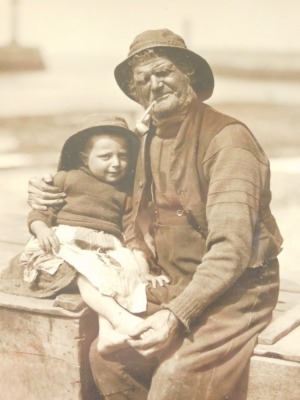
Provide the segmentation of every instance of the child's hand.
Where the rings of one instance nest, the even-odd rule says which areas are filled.
[[[156,276],[152,275],[148,273],[144,275],[143,274],[142,278],[144,282],[148,282],[151,283],[153,288],[157,288],[157,284],[162,287],[163,286],[164,286],[170,282],[169,278],[166,278],[168,277],[162,275],[158,276]]]
[[[150,268],[147,261],[146,257],[143,252],[137,249],[134,249],[133,252],[136,261],[139,267],[140,272],[140,276],[143,282],[148,283],[146,282],[151,283],[153,288],[156,288],[158,283],[159,286],[163,286],[171,281],[165,276],[161,275],[159,276],[151,275],[149,271],[150,271]]]
[[[37,235],[37,240],[38,240],[41,247],[46,253],[52,253],[52,250],[57,251],[55,252],[59,251],[59,242],[57,237],[51,228],[47,227],[42,228]]]
[[[47,253],[52,253],[52,250],[58,252],[60,247],[58,238],[57,237],[51,228],[48,227],[44,222],[40,221],[34,221],[31,225],[31,229],[35,235],[43,251]]]

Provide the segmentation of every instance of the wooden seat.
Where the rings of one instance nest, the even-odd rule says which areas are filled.
[[[100,400],[99,395],[93,381],[88,359],[89,348],[98,331],[97,316],[89,309],[81,304],[75,298],[68,300],[59,298],[55,304],[54,300],[42,300],[0,293],[0,354],[1,358],[0,369],[0,393],[5,393],[5,398],[15,400]],[[242,384],[245,400],[300,400],[300,328],[299,324],[300,306],[300,288],[297,282],[282,282],[278,303],[274,313],[274,319],[261,335],[250,362],[249,381],[245,380]],[[2,257],[0,261],[0,268],[6,266],[10,258],[24,247],[20,244],[9,244],[5,242],[0,245]],[[64,306],[68,310],[58,306]]]
[[[43,300],[0,293],[0,329],[1,333],[0,344],[1,361],[0,366],[0,390],[6,400],[100,400],[99,394],[94,384],[89,364],[88,354],[91,343],[97,335],[98,329],[97,315],[88,308],[78,303],[78,298],[61,300],[66,302],[68,310],[55,305],[54,300]],[[71,311],[72,308],[79,311]]]
[[[260,334],[256,348],[250,362],[250,369],[248,382],[246,382],[247,378],[242,386],[246,400],[300,400],[300,303],[299,303],[273,320],[265,330]]]

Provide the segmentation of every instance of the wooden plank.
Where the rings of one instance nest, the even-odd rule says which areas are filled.
[[[77,349],[78,343],[71,338],[79,337],[79,320],[54,316],[42,315],[9,309],[2,308],[1,311],[0,329],[1,333],[1,350],[6,353],[17,354],[38,355],[43,357],[54,358],[62,363],[70,365],[78,363]]]
[[[73,311],[67,310],[61,307],[54,306],[54,299],[40,299],[22,296],[13,295],[0,292],[0,307],[15,309],[42,314],[55,315],[59,316],[63,316],[72,318],[81,316],[88,312],[90,312],[88,308],[86,307],[78,311]]]
[[[272,345],[267,345],[259,344],[255,347],[254,354],[257,355],[264,356],[281,359],[289,361],[294,361],[300,363],[300,327],[298,327],[292,331],[278,341]]]
[[[87,307],[82,298],[80,294],[68,294],[64,293],[57,296],[56,297],[53,303],[54,308],[55,307],[61,307],[66,310],[74,311],[76,312],[81,310],[86,307]]]
[[[0,370],[0,383],[1,393],[6,395],[2,398],[17,400],[54,400],[100,400],[95,387],[90,369],[88,357],[90,344],[97,334],[98,330],[96,314],[91,312],[79,317],[74,318],[43,314],[10,308],[1,307],[0,312],[0,329],[1,333],[0,348],[1,357]]]
[[[1,363],[6,366],[0,367],[1,372],[0,379],[0,386],[3,399],[24,400],[37,400],[41,399],[46,400],[68,400],[81,399],[80,394],[80,382],[79,365],[69,364],[67,371],[65,366],[62,366],[59,360],[43,356],[20,353],[10,353],[1,353]]]
[[[287,311],[293,307],[298,304],[300,304],[300,293],[296,292],[289,292],[284,290],[280,290],[279,297],[275,310],[275,315]]]
[[[245,378],[244,382],[242,382],[243,394],[241,398],[249,400],[300,400],[300,364],[298,363],[264,357],[252,356],[250,364],[249,379]]]
[[[291,309],[286,312],[281,316],[272,321],[263,332],[259,335],[258,340],[259,344],[271,345],[278,341],[278,340],[286,335],[299,325],[300,325],[300,303]]]
[[[281,279],[280,284],[280,289],[281,291],[299,293],[300,295],[300,283],[296,281],[293,281],[285,279]]]

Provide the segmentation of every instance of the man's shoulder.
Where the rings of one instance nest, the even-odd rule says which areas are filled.
[[[215,124],[226,126],[226,125],[237,124],[246,125],[240,121],[236,118],[226,114],[218,110],[207,104],[203,103],[202,105],[203,109],[203,119],[204,123],[216,125]]]
[[[248,127],[241,123],[237,121],[237,123],[228,125],[222,128],[219,132],[214,138],[211,143],[206,154],[206,158],[209,158],[216,154],[222,150],[228,148],[238,149],[248,151],[255,155],[256,158],[261,162],[268,165],[268,160],[266,155],[264,151],[259,143],[255,137],[248,128]]]
[[[223,141],[230,141],[230,135],[226,135],[226,137],[222,140],[218,139],[220,134],[223,130],[227,130],[231,131],[233,126],[237,126],[244,127],[245,131],[248,129],[244,124],[237,120],[237,119],[223,113],[204,103],[202,103],[199,110],[200,115],[199,124],[199,142],[201,143],[200,150],[204,156],[214,142],[215,145],[221,146]],[[224,143],[225,147],[228,143]]]

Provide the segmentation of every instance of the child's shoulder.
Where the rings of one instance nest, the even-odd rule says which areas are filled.
[[[82,184],[82,182],[85,182],[87,178],[86,174],[82,171],[78,169],[79,170],[72,170],[66,171],[62,170],[57,172],[54,177],[53,182],[54,186],[56,186],[62,188],[62,189],[70,186],[77,185],[75,186]]]
[[[69,171],[58,171],[54,176],[53,181],[53,185],[59,187],[63,187],[63,186],[65,183],[69,173]]]

